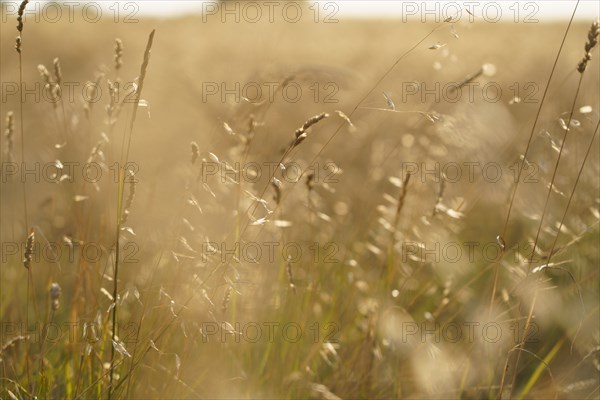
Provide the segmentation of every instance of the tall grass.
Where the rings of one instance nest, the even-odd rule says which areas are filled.
[[[189,113],[181,108],[192,87],[209,73],[198,66],[194,80],[179,72],[176,59],[190,61],[171,40],[155,41],[154,29],[145,40],[122,30],[120,38],[98,50],[113,56],[90,81],[96,94],[105,93],[100,104],[84,98],[73,106],[66,101],[66,77],[83,75],[72,54],[60,53],[48,69],[22,37],[25,0],[19,10],[18,49],[20,163],[53,161],[57,180],[48,185],[21,184],[22,201],[3,194],[3,216],[15,209],[24,209],[19,251],[4,258],[0,314],[3,324],[0,351],[0,396],[8,398],[459,398],[592,398],[598,394],[598,251],[597,141],[599,104],[590,85],[599,80],[592,55],[597,44],[598,22],[590,28],[574,86],[563,64],[571,64],[573,16],[553,53],[539,105],[490,105],[480,99],[463,103],[399,101],[398,82],[423,79],[460,80],[454,91],[465,93],[469,84],[491,79],[483,65],[492,61],[477,53],[474,64],[453,56],[440,41],[458,40],[460,25],[450,18],[422,32],[418,38],[393,44],[402,49],[382,66],[363,56],[374,76],[339,92],[341,103],[293,104],[244,100],[241,106],[202,104]],[[493,184],[457,182],[441,171],[432,182],[405,165],[495,160],[516,173]],[[462,250],[475,240],[499,251],[492,259],[481,253],[460,262],[449,261],[431,246],[457,245]],[[69,161],[95,163],[110,179],[96,182],[72,180],[63,169]],[[53,105],[25,104],[23,92],[35,64]],[[315,79],[322,70],[297,65],[280,73],[274,93],[282,93],[297,79]],[[17,113],[6,114],[4,160],[11,161]],[[482,340],[481,327],[491,325],[504,331],[498,340]],[[243,174],[250,163],[275,166],[258,176]],[[136,71],[125,59],[137,46],[144,55]],[[168,104],[156,93],[176,95],[173,108],[157,109],[154,104]],[[539,165],[538,182],[527,182],[528,165]],[[26,328],[10,330],[21,318],[24,297]],[[70,323],[56,338],[48,328]],[[131,92],[123,81],[137,72]],[[2,234],[19,231],[3,221]],[[55,261],[60,249],[73,257]],[[288,179],[296,164],[302,168],[294,179]],[[303,333],[298,341],[290,336],[298,327]],[[281,248],[302,250],[302,258]],[[462,337],[448,337],[458,325]],[[27,268],[27,284],[17,272]],[[522,112],[508,128],[502,124]],[[85,250],[100,249],[97,258]],[[149,71],[164,73],[155,80]],[[25,48],[31,63],[21,58]],[[446,69],[425,67],[443,63]],[[169,147],[156,145],[164,137]],[[267,246],[276,248],[270,259]],[[262,247],[262,258],[252,252]]]

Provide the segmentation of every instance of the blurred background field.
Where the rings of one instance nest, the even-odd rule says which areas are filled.
[[[16,116],[12,159],[3,136],[1,306],[2,346],[48,323],[76,323],[76,339],[62,332],[57,340],[19,340],[2,350],[0,369],[2,397],[106,398],[109,390],[112,301],[117,212],[116,164],[122,159],[132,107],[125,103],[113,129],[107,124],[108,82],[122,81],[121,100],[134,87],[150,31],[156,32],[128,160],[135,164],[135,196],[120,236],[122,266],[118,278],[120,336],[116,344],[113,398],[498,398],[501,387],[503,398],[598,398],[600,383],[598,284],[599,155],[597,139],[590,144],[599,115],[597,48],[585,74],[537,246],[536,263],[528,262],[562,140],[580,74],[575,69],[595,14],[571,25],[527,154],[534,180],[520,183],[505,236],[507,253],[498,261],[480,250],[486,245],[498,248],[520,159],[526,146],[567,22],[490,24],[484,21],[429,23],[344,18],[335,23],[297,22],[224,23],[197,15],[167,19],[144,17],[135,23],[25,21],[22,53],[24,86],[32,91],[24,101],[25,163],[86,162],[100,142],[93,160],[104,168],[99,183],[23,179],[6,172],[7,163],[20,161],[19,63],[15,50],[15,15],[0,24],[2,119],[10,109]],[[284,160],[321,171],[312,184],[305,173],[297,183],[281,175],[280,200],[265,163],[278,163],[299,126],[319,113],[329,113]],[[479,70],[474,100],[463,90],[457,102],[444,95],[407,94],[414,83],[428,89],[463,81]],[[56,107],[46,99],[38,64],[51,68],[56,56],[61,63],[63,102]],[[39,253],[29,271],[23,267],[23,247],[32,226],[39,246],[58,242],[64,251],[58,263]],[[245,257],[230,251],[235,245],[276,243],[275,259]],[[424,176],[423,168],[454,163],[464,166],[462,178],[441,188],[440,172]],[[592,145],[549,267],[543,269],[588,147]],[[474,180],[467,179],[465,163],[501,165],[502,178],[491,183],[477,168]],[[296,343],[278,332],[273,341],[266,336],[270,323],[300,325],[303,337]],[[514,373],[513,368],[532,302],[535,328]],[[94,243],[103,253],[92,260],[76,248],[72,260],[63,254],[74,243]],[[85,106],[84,84],[99,81],[99,102]],[[244,169],[251,161],[261,166],[261,175],[254,180],[223,168]],[[61,285],[60,308],[52,313],[48,293],[52,281]],[[278,250],[292,242],[304,255],[290,264]],[[479,329],[487,323],[502,327],[499,340],[484,340]],[[123,42],[122,69],[114,71],[115,38]],[[263,97],[247,100],[236,87],[261,88]],[[444,334],[447,324],[457,324],[464,337],[455,341]],[[290,83],[301,91],[297,102],[282,95]],[[458,260],[444,252],[450,244],[463,250]],[[22,191],[26,191],[29,227],[24,225]],[[481,97],[480,87],[492,86],[494,99]],[[99,332],[93,339],[83,321],[95,323]],[[259,340],[251,340],[253,323],[261,327]],[[467,257],[468,243],[478,243],[473,258]],[[407,165],[420,168],[406,181]],[[468,326],[476,326],[476,339],[468,338]],[[199,148],[194,163],[191,141]],[[214,175],[204,168],[220,166]],[[435,249],[427,256],[417,249]]]

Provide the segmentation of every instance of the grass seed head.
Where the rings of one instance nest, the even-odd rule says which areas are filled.
[[[197,159],[199,155],[199,148],[198,144],[194,141],[191,142],[192,157],[191,161],[193,165]]]
[[[13,143],[14,127],[14,114],[12,111],[8,111],[6,115],[4,135],[6,140],[6,157],[9,162],[12,158]]]
[[[273,178],[271,184],[273,187],[275,192],[274,197],[274,199],[277,205],[279,205],[281,200],[281,181],[274,177]]]
[[[122,40],[118,38],[116,39],[115,40],[114,61],[114,66],[116,71],[119,71],[122,65],[123,45]]]
[[[25,267],[25,268],[29,269],[31,265],[33,253],[33,249],[35,240],[35,232],[33,228],[31,228],[30,232],[27,238],[26,247],[25,247],[23,263]]]
[[[52,84],[52,80],[50,74],[48,70],[43,64],[39,64],[37,68],[40,74],[46,85],[46,87],[50,87]]]
[[[584,56],[579,63],[577,67],[578,72],[582,74],[586,70],[588,62],[591,60],[591,52],[598,42],[598,37],[600,33],[600,22],[595,20],[592,24],[588,33],[588,38],[584,46],[585,52]]]
[[[326,113],[322,113],[312,117],[305,121],[303,125],[295,131],[295,138],[291,144],[290,149],[292,149],[299,145],[303,141],[307,138],[307,130],[311,127],[330,115]]]
[[[60,94],[59,87],[57,81],[53,80],[48,70],[43,64],[38,65],[38,70],[42,79],[46,82],[44,87],[48,94],[50,100],[54,107],[58,106],[57,105],[57,100]],[[58,59],[54,59],[54,67],[55,73],[58,78],[62,80],[60,69],[60,65],[58,63]]]
[[[23,16],[25,9],[26,5],[28,4],[29,0],[24,0],[20,5],[18,11],[17,22],[18,20],[17,30],[22,33],[24,27],[23,20]]]
[[[59,299],[61,292],[61,288],[59,284],[57,283],[52,283],[50,288],[50,292],[51,304],[52,311],[54,311],[58,310],[60,304],[59,303]]]
[[[126,222],[130,213],[130,210],[135,196],[136,186],[136,182],[133,171],[129,170],[127,179],[129,183],[129,194],[126,200],[124,209],[122,213],[121,222],[122,224]]]
[[[54,58],[53,62],[54,72],[54,77],[56,84],[60,86],[62,83],[62,71],[60,63],[59,58]]]
[[[85,116],[87,120],[90,120],[91,116],[92,109],[97,97],[99,87],[104,75],[100,73],[97,76],[95,82],[88,81],[85,86],[91,88],[89,92],[86,100],[83,107]]]
[[[288,279],[290,289],[292,290],[295,295],[296,291],[296,288],[293,277],[292,266],[291,256],[288,256],[287,262],[286,265],[286,271]]]
[[[221,309],[224,314],[227,310],[231,297],[232,286],[228,286],[228,287],[225,292],[222,303],[222,305]]]
[[[311,192],[314,188],[315,182],[314,180],[315,176],[314,172],[310,172],[307,176],[306,181],[306,185],[309,192]]]
[[[411,174],[407,173],[402,183],[402,187],[398,198],[398,202],[396,211],[395,218],[394,226],[397,226],[399,221],[401,211],[403,207],[405,198],[407,193],[407,187],[410,180]]]

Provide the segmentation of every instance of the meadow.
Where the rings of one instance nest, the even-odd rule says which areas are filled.
[[[0,24],[1,138],[0,398],[137,399],[157,398],[298,399],[591,399],[600,397],[600,287],[599,283],[600,155],[598,144],[599,109],[598,14],[573,21],[491,23],[482,18],[434,21],[336,18],[303,6],[304,18],[249,21],[197,15],[166,19],[107,13],[93,23],[75,11],[73,21],[26,14],[17,28],[18,10],[3,5]],[[37,3],[22,2],[23,12]]]

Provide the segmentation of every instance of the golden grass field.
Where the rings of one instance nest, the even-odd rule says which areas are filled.
[[[1,9],[2,149],[0,317],[0,398],[13,399],[246,398],[591,399],[600,397],[599,228],[600,215],[598,130],[599,76],[596,15],[568,24],[568,20],[543,23],[434,22],[346,19],[335,22],[223,22],[198,15],[168,19],[141,18],[132,24],[106,17],[97,23],[25,19],[19,53],[15,49],[17,15]],[[576,69],[588,49],[592,55],[583,74]]]

